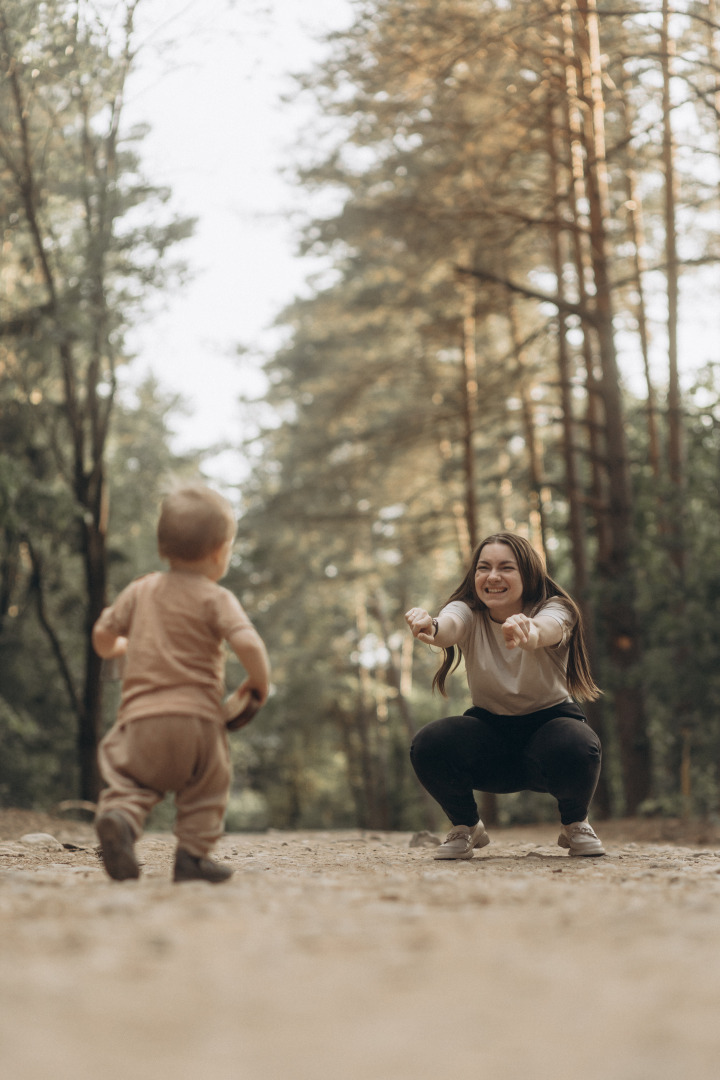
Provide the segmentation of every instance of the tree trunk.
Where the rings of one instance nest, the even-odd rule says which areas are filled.
[[[634,278],[633,284],[638,298],[635,310],[646,386],[647,406],[648,455],[653,478],[659,479],[661,472],[660,463],[661,457],[656,396],[651,374],[649,354],[649,335],[644,284],[645,267],[642,252],[645,242],[642,215],[642,204],[637,187],[636,174],[632,164],[634,157],[632,145],[632,128],[629,112],[629,92],[632,80],[624,76],[624,93],[622,97],[622,112],[625,128],[624,133],[628,163],[624,170],[626,190],[627,225],[633,252],[632,259]]]
[[[598,567],[603,578],[602,619],[609,642],[609,653],[615,673],[614,703],[622,766],[626,813],[633,814],[650,793],[651,769],[643,690],[640,680],[641,640],[635,605],[635,583],[631,560],[634,542],[632,497],[621,388],[614,341],[612,300],[606,247],[605,222],[610,219],[604,129],[604,109],[598,21],[595,0],[576,0],[580,17],[579,52],[584,59],[585,140],[588,153],[585,162],[586,188],[589,206],[591,258],[595,288],[595,325],[598,338],[606,435],[606,454],[609,489],[609,519],[611,546],[606,561]]]
[[[92,629],[106,602],[107,572],[106,543],[107,513],[102,492],[105,486],[100,480],[101,493],[92,501],[93,505],[88,521],[83,523],[83,543],[87,596],[86,619],[86,654],[82,706],[78,729],[78,758],[80,769],[81,798],[91,801],[96,800],[102,785],[97,760],[97,749],[101,735],[102,709],[102,661],[92,646]]]
[[[581,311],[587,311],[591,305],[585,281],[593,274],[588,241],[590,225],[586,215],[580,212],[580,207],[587,205],[585,162],[587,154],[583,126],[583,106],[581,102],[576,65],[575,39],[570,2],[563,4],[562,16],[564,65],[564,122],[567,138],[572,178],[568,188],[570,217],[573,224],[571,235],[575,268],[575,281]],[[594,516],[598,563],[602,565],[608,560],[611,546],[605,444],[605,430],[602,416],[601,373],[593,342],[593,332],[586,319],[582,321],[582,352],[586,377],[587,406],[586,419],[590,471],[590,491],[589,500]]]
[[[386,771],[379,751],[378,704],[369,669],[360,663],[358,670],[359,675],[356,714],[356,723],[360,746],[359,762],[363,784],[366,815],[361,827],[385,829],[389,827]],[[363,639],[369,631],[366,597],[359,591],[356,598],[356,623],[359,641]]]
[[[582,614],[591,668],[596,671],[598,655],[595,614],[591,599],[582,489],[578,469],[572,390],[572,368],[566,333],[566,317],[561,308],[558,312],[558,351],[557,358],[562,417],[562,443],[565,472],[565,491],[568,507],[568,523],[573,571],[573,590]],[[565,281],[562,239],[563,221],[560,213],[561,199],[560,166],[556,137],[555,110],[551,103],[548,113],[547,127],[551,190],[555,219],[550,231],[550,245],[559,298],[565,299]],[[589,722],[600,738],[607,756],[608,739],[602,704],[592,701],[585,706]],[[602,770],[594,800],[600,816],[606,818],[611,815],[611,802],[606,770]],[[576,236],[579,231],[576,226],[572,231]]]
[[[465,514],[470,551],[474,550],[478,542],[478,536],[474,438],[477,420],[477,402],[478,388],[477,375],[475,298],[473,284],[464,286],[465,296],[465,313],[463,319],[463,380],[462,384],[463,416],[463,445]]]
[[[478,391],[476,341],[475,288],[473,284],[465,285],[465,309],[463,321],[463,435],[464,461],[465,517],[470,552],[474,551],[479,541],[476,488],[474,438],[477,421],[477,395]],[[497,797],[491,793],[482,793],[481,804],[483,820],[488,824],[497,824]]]
[[[403,658],[390,643],[391,631],[386,615],[384,602],[381,594],[377,591],[372,611],[378,622],[382,638],[389,658],[386,668],[386,682],[395,692],[395,700],[409,743],[413,740],[418,729],[413,715],[411,706],[405,691],[403,672]],[[433,830],[437,814],[437,804],[430,794],[420,784],[424,825],[429,830]],[[402,641],[413,643],[412,637],[408,634]]]
[[[521,404],[521,410],[528,468],[530,512],[530,536],[532,541],[537,533],[539,542],[535,543],[545,561],[549,573],[553,573],[547,544],[548,532],[542,494],[544,483],[541,450],[529,388],[526,360],[521,340],[516,309],[511,294],[506,291],[507,316],[510,329],[511,343]]]
[[[673,45],[669,30],[669,0],[663,0],[660,48],[663,87],[662,92],[663,125],[662,156],[664,179],[665,249],[668,313],[667,327],[668,339],[668,455],[669,475],[673,494],[670,517],[671,556],[681,576],[684,568],[682,417],[678,364],[678,309],[679,275],[677,251],[674,146],[671,117],[671,52]]]

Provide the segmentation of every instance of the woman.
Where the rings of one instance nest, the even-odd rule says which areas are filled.
[[[467,575],[435,619],[424,608],[411,608],[404,616],[416,639],[443,648],[445,658],[433,681],[445,697],[445,680],[463,655],[473,706],[462,715],[433,721],[415,736],[410,757],[419,780],[445,811],[453,826],[435,854],[435,859],[469,859],[490,841],[475,804],[473,790],[500,793],[528,790],[551,793],[558,801],[561,823],[558,844],[575,856],[604,856],[602,844],[587,820],[588,808],[596,787],[601,765],[601,743],[573,698],[592,701],[600,694],[590,674],[579,609],[570,596],[547,575],[540,557],[525,538],[506,532],[491,535],[478,546]]]

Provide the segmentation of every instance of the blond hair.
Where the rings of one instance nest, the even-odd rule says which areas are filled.
[[[192,483],[173,490],[162,501],[157,530],[158,549],[161,557],[193,562],[202,560],[234,537],[236,526],[233,510],[229,502],[221,495],[200,483]]]

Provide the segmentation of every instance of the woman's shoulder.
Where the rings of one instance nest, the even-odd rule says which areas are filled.
[[[562,635],[557,645],[550,648],[562,648],[567,647],[577,624],[578,615],[572,604],[562,597],[551,597],[536,608],[532,613],[533,617],[541,616],[548,617],[561,626]]]
[[[533,611],[533,615],[548,615],[556,619],[560,622],[574,624],[576,620],[577,616],[572,604],[564,598],[559,596],[553,596],[535,606]]]
[[[481,612],[473,609],[464,601],[458,600],[454,600],[445,605],[439,614],[447,614],[452,615],[460,619],[465,626],[469,627],[473,625],[476,620],[481,614]]]

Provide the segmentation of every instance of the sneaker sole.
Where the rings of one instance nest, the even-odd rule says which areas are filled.
[[[119,881],[140,878],[140,869],[132,845],[132,841],[128,836],[131,827],[109,815],[99,819],[96,825],[96,831],[101,843],[101,850],[103,862],[106,870],[110,877]]]
[[[447,861],[468,860],[473,858],[474,852],[472,848],[469,852],[456,854],[447,852],[443,853],[439,851],[434,854],[433,858],[437,861]]]

